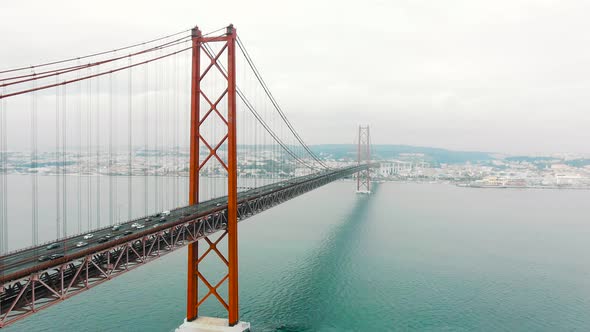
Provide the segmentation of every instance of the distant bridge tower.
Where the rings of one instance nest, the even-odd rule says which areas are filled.
[[[371,157],[370,151],[371,147],[370,135],[369,126],[359,126],[358,139],[357,153],[358,159],[357,158],[358,165],[370,163]],[[370,170],[368,167],[366,170],[360,171],[357,175],[357,193],[363,193],[367,194],[371,192],[371,185]]]

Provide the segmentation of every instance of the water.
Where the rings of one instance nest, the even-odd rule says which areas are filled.
[[[437,331],[441,330],[524,331],[586,330],[590,327],[590,271],[588,244],[590,236],[587,202],[590,197],[590,191],[473,189],[437,184],[380,184],[371,197],[355,195],[352,182],[336,182],[265,212],[240,224],[240,288],[241,318],[252,323],[254,331],[379,331],[400,330]],[[5,331],[171,331],[181,323],[184,316],[186,251],[181,250],[124,275],[15,324]],[[203,314],[222,314],[221,309],[212,302]],[[208,273],[219,274],[219,267],[212,265]]]

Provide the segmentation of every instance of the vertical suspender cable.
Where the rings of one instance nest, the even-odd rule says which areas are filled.
[[[87,229],[89,232],[92,228],[92,220],[93,214],[91,213],[92,207],[92,185],[91,178],[88,173],[90,169],[91,158],[92,150],[91,146],[92,122],[92,85],[91,87],[92,80],[87,80],[87,93],[86,128],[86,140],[87,148],[85,160],[86,160],[85,167],[83,174],[85,179],[86,179],[87,193],[86,197],[87,201],[86,207],[87,215]],[[88,70],[88,75],[92,74],[90,67]]]
[[[169,123],[170,103],[169,86],[170,78],[168,64],[169,59],[167,58],[163,60],[164,69],[163,74],[163,81],[164,87],[163,92],[164,108],[163,112],[164,120],[163,122],[164,126],[163,131],[163,164],[165,173],[164,174],[164,188],[163,209],[169,209],[169,195],[170,187],[168,163],[169,157],[169,143],[170,121]]]
[[[278,160],[277,156],[278,156],[277,152],[277,148],[278,146],[277,142],[272,142],[272,161],[273,169],[272,173],[274,177],[274,182],[277,182],[279,177],[279,173],[278,169],[279,165],[277,161]],[[280,126],[280,124],[276,119],[276,113],[273,113],[273,122],[275,125],[275,127]],[[280,129],[275,131],[280,133]],[[281,128],[276,128],[279,129]],[[281,138],[282,140],[282,135]]]
[[[38,245],[38,198],[37,155],[37,93],[33,92],[31,95],[31,161],[30,170],[32,173],[32,211],[32,241],[33,245]]]
[[[173,199],[171,196],[173,196],[174,183],[171,172],[172,165],[174,160],[172,153],[173,149],[172,145],[173,143],[173,113],[174,111],[173,107],[174,99],[171,90],[174,86],[173,84],[174,80],[174,72],[170,69],[170,65],[171,59],[167,57],[166,61],[168,65],[168,70],[165,71],[168,73],[168,85],[166,91],[167,98],[168,102],[167,109],[167,128],[168,132],[167,141],[168,149],[167,158],[167,162],[168,184],[166,192],[167,192],[167,204],[166,208],[167,210],[171,208]]]
[[[149,92],[150,94],[149,85],[149,63],[145,65],[144,80],[145,95],[144,96],[144,112],[143,116],[144,124],[143,122],[144,145],[144,170],[143,174],[144,190],[144,213],[146,216],[149,214],[148,203],[148,162],[149,158],[148,139],[148,116]]]
[[[55,98],[56,98],[55,115],[55,146],[56,150],[55,159],[56,161],[55,170],[55,186],[56,194],[55,192],[56,202],[56,239],[61,238],[61,223],[60,219],[61,211],[60,212],[61,207],[60,194],[61,196],[60,183],[61,173],[59,169],[58,161],[60,157],[60,111],[59,94],[60,88],[59,86],[55,88],[56,93]],[[60,81],[59,80],[59,76],[56,76],[56,82]]]
[[[176,57],[173,57],[171,65],[172,69],[168,71],[170,72],[169,79],[169,90],[168,88],[169,96],[169,140],[170,148],[169,169],[169,173],[171,177],[170,182],[171,180],[170,198],[169,207],[176,207],[175,202],[175,196],[176,187],[174,166],[175,160],[175,134],[174,130],[175,122],[175,105],[176,101],[175,94],[175,79],[176,81],[175,73]]]
[[[174,138],[173,142],[174,146],[174,185],[175,189],[173,199],[173,205],[175,208],[179,206],[179,173],[178,175],[179,167],[179,141],[178,137],[179,133],[179,125],[178,121],[179,115],[179,91],[178,59],[178,55],[174,57],[174,68],[175,66],[174,75],[174,94],[175,98],[173,112],[174,129],[173,132]]]
[[[7,157],[8,152],[7,149],[7,111],[5,99],[0,99],[0,253],[6,253],[8,250],[8,230],[7,211],[8,207],[7,202]],[[5,90],[3,87],[2,91],[3,95]]]
[[[219,197],[225,195],[226,193],[223,183],[225,182],[225,178],[223,178],[223,173],[222,166],[217,163],[219,162],[215,160],[211,165],[211,169],[213,172],[213,181],[211,182],[212,188],[213,197]],[[225,126],[221,129],[218,121],[211,119],[214,121],[209,122],[213,127],[213,135],[211,135],[210,141],[212,141],[216,138],[220,137],[219,131],[225,132],[226,128]],[[219,86],[224,84],[223,83],[219,84],[221,79],[217,76],[214,76],[214,87],[211,91],[219,91]],[[226,105],[225,114],[227,119],[227,96],[226,99]],[[221,171],[219,173],[215,168],[214,164],[218,164],[217,169]],[[224,144],[225,148],[225,152],[221,153],[227,153],[227,146],[228,145]],[[223,185],[221,190],[218,189],[220,183]],[[216,117],[216,114],[211,114],[210,117]],[[214,145],[218,142],[213,142]]]
[[[128,146],[129,150],[128,155],[128,220],[132,220],[132,211],[133,207],[132,194],[132,167],[133,159],[132,136],[132,68],[129,68],[128,87]],[[131,58],[129,58],[129,65],[131,65]]]
[[[113,114],[113,77],[111,73],[109,76],[109,100],[108,133],[109,133],[108,140],[108,152],[109,156],[108,161],[109,192],[109,223],[110,225],[114,224],[114,216],[115,210],[113,193],[117,190],[114,186],[114,177],[112,172],[113,160],[113,137],[114,133]]]
[[[265,178],[266,183],[271,182],[272,182],[269,178],[268,158],[267,151],[269,141],[269,135],[265,133],[264,137],[263,150],[264,158]],[[264,106],[263,115],[264,113],[263,118],[265,123],[269,124],[269,128],[270,127],[267,108],[265,102]]]
[[[77,118],[78,122],[77,124],[78,130],[78,147],[77,166],[78,170],[77,183],[77,214],[78,214],[77,219],[77,231],[78,233],[82,232],[82,208],[81,204],[82,194],[82,183],[81,185],[82,177],[82,100],[83,102],[82,93],[82,86],[83,82],[81,80],[78,85],[79,89],[78,102]],[[80,73],[78,70],[78,77],[80,77]]]
[[[159,177],[159,170],[160,166],[159,159],[160,154],[159,143],[159,126],[160,122],[159,115],[160,104],[159,106],[160,79],[161,77],[158,62],[154,65],[155,67],[155,82],[156,84],[154,92],[154,118],[153,122],[154,126],[154,135],[155,139],[154,146],[154,180],[155,184],[154,197],[154,206],[156,211],[160,211],[159,196],[160,198]]]
[[[277,150],[279,154],[277,157],[279,158],[280,164],[279,174],[278,178],[282,180],[283,174],[282,170],[283,171],[285,167],[285,161],[283,157],[284,155],[280,149]],[[284,139],[284,126],[281,126],[280,134],[283,139]]]
[[[162,172],[160,177],[161,193],[160,211],[166,209],[166,200],[167,182],[166,175],[167,177],[166,166],[166,135],[167,131],[166,114],[167,110],[166,95],[166,69],[168,69],[164,67],[164,61],[162,61],[160,66],[162,66],[160,79],[161,79],[160,93],[161,107],[160,111],[161,121],[162,126],[160,127],[161,131],[160,154],[160,165]]]
[[[100,78],[97,78],[96,89],[96,121],[95,125],[96,127],[95,131],[96,157],[96,196],[96,227],[100,229],[101,223],[101,189],[100,162],[100,130],[101,132],[100,123]],[[97,67],[97,73],[99,70]]]
[[[62,161],[62,200],[63,206],[62,210],[63,216],[62,237],[66,238],[68,233],[67,222],[68,217],[67,208],[68,204],[67,203],[67,144],[67,86],[63,84],[62,95],[62,101],[63,105],[62,110],[62,152],[63,156]]]
[[[259,162],[258,164],[259,155],[258,151],[259,147],[259,136],[260,134],[258,130],[258,123],[253,118],[253,125],[255,129],[255,138],[254,143],[253,150],[255,161],[255,183],[255,187],[258,187],[259,183],[258,179],[260,175]]]
[[[189,149],[189,143],[188,143],[190,130],[188,130],[190,113],[189,111],[190,107],[184,107],[181,109],[186,110],[182,112],[183,116],[183,133],[182,137],[183,145],[183,154],[187,151],[184,149]],[[183,68],[186,69],[182,72],[187,73],[190,73],[189,66],[189,60],[188,56],[189,52],[185,52],[183,59],[184,59],[184,63]],[[188,183],[185,185],[183,185],[183,205],[188,205]],[[187,91],[185,88],[189,86],[190,76],[189,74],[185,74],[183,81],[183,91]],[[185,168],[188,170],[187,164],[188,160],[183,159],[183,171]],[[186,48],[187,43],[184,47]]]

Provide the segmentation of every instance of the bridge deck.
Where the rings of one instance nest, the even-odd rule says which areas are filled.
[[[160,216],[150,216],[122,223],[120,230],[114,231],[111,226],[88,232],[93,234],[92,239],[83,239],[84,235],[73,236],[59,241],[60,247],[48,250],[45,245],[20,250],[0,257],[0,327],[4,326],[53,304],[57,303],[129,270],[218,231],[226,228],[227,197],[221,197],[190,206],[173,209],[164,221]],[[376,165],[371,164],[343,168],[301,177],[241,192],[238,198],[238,221],[242,220],[276,205],[331,182]],[[46,260],[40,257],[59,254],[64,256]],[[140,229],[131,228],[132,223],[139,223],[146,226]],[[82,247],[76,247],[76,243],[82,241],[89,243]],[[109,239],[103,242],[106,235],[112,235]]]

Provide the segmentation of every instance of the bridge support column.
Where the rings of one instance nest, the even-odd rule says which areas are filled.
[[[191,81],[191,105],[190,140],[189,182],[189,205],[193,205],[199,202],[198,196],[199,174],[199,152],[200,134],[199,130],[200,124],[200,75],[201,32],[196,26],[192,31],[192,58]],[[187,292],[187,308],[186,317],[189,322],[197,318],[198,314],[198,242],[193,242],[188,245]]]
[[[237,219],[238,211],[237,194],[238,190],[237,177],[238,172],[237,167],[237,133],[236,90],[236,66],[235,57],[236,53],[235,44],[236,35],[234,27],[230,26],[227,31],[229,38],[227,43],[228,47],[228,172],[228,218],[227,222],[228,246],[228,259],[229,263],[228,270],[228,293],[229,301],[228,303],[229,325],[232,326],[238,323],[239,318],[238,285],[238,230]]]
[[[199,204],[199,173],[209,162],[217,162],[227,171],[227,208],[225,215],[227,219],[227,228],[225,233],[214,242],[205,236],[205,241],[209,244],[209,248],[199,257],[197,242],[191,243],[188,249],[187,300],[186,322],[180,327],[178,331],[199,331],[198,326],[220,326],[224,324],[228,327],[238,326],[236,330],[213,329],[209,328],[202,331],[246,331],[239,327],[247,323],[239,322],[238,281],[238,238],[237,163],[236,74],[236,31],[231,24],[222,36],[203,36],[197,27],[192,30],[192,64],[190,154],[189,187],[189,205]],[[228,272],[221,280],[209,281],[199,271],[199,264],[207,254],[217,255],[226,264]],[[207,96],[200,83],[207,74],[217,69],[227,80],[227,88],[219,95]],[[198,309],[207,298],[216,298],[228,312],[228,319],[219,319],[200,317]],[[202,134],[200,127],[208,117],[218,117],[227,127],[226,135],[217,142],[207,140],[217,140]],[[227,259],[216,246],[227,234]],[[200,163],[199,158],[199,147],[202,143],[208,150],[208,156]],[[201,297],[198,293],[200,280],[208,289],[208,293]],[[227,160],[217,151],[223,144],[227,144]],[[227,298],[217,291],[224,282],[227,282]],[[206,102],[209,107],[201,118],[200,112],[201,102]],[[215,51],[207,44],[223,43],[219,51]],[[227,101],[227,111],[224,115],[220,106],[225,97]],[[201,56],[203,56],[205,69],[201,71]],[[224,53],[227,57],[227,67],[222,62]]]

